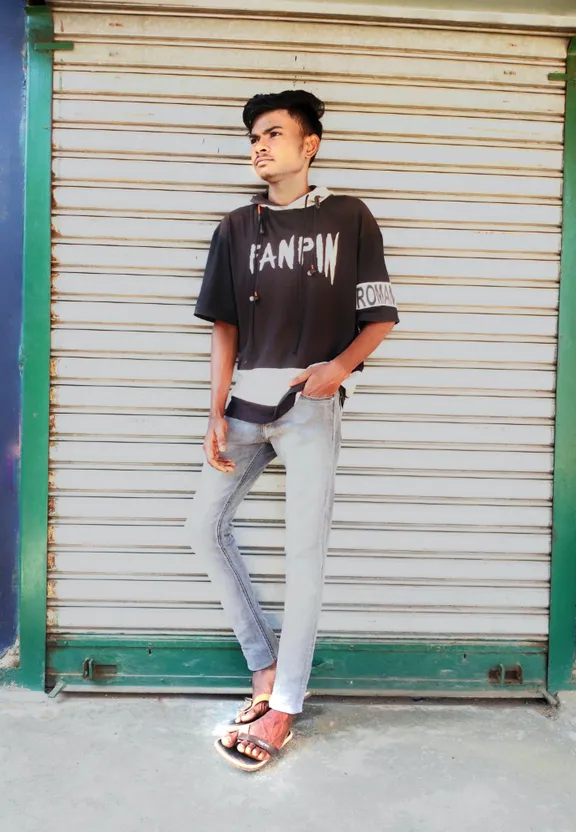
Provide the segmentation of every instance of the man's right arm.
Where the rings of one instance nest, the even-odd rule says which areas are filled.
[[[224,412],[232,380],[238,347],[238,327],[234,325],[217,320],[213,327],[211,345],[211,398],[209,424],[204,443],[204,450],[208,463],[213,467],[223,472],[231,472],[234,468],[234,462],[221,456],[226,450],[227,423],[224,416]]]

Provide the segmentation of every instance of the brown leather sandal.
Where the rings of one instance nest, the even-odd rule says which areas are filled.
[[[255,771],[260,769],[266,765],[279,755],[281,751],[290,741],[293,737],[293,732],[290,730],[280,749],[265,740],[247,732],[238,732],[238,739],[234,746],[229,748],[223,745],[221,739],[216,740],[214,746],[217,752],[231,765],[245,771]],[[237,746],[238,742],[248,742],[267,752],[270,756],[265,760],[258,760],[238,751]]]
[[[269,710],[269,706],[259,714],[251,719],[244,721],[240,721],[240,717],[248,712],[249,710],[262,702],[268,703],[272,695],[268,693],[264,693],[250,699],[247,699],[245,705],[237,714],[234,720],[229,723],[230,726],[248,725],[263,716]]]
[[[264,693],[253,698],[247,699],[243,708],[239,710],[234,720],[230,721],[228,725],[236,727],[239,725],[248,725],[260,718],[269,710],[269,706],[263,712],[249,720],[245,721],[239,721],[240,717],[256,705],[262,702],[269,703],[272,694]],[[308,689],[304,695],[304,699],[307,700],[312,694]]]

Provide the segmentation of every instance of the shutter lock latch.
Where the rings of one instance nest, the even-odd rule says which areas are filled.
[[[82,667],[82,673],[83,679],[93,681],[105,680],[106,679],[117,675],[117,665],[109,665],[99,664],[91,657],[84,659]]]
[[[492,668],[488,671],[488,679],[491,684],[500,686],[521,685],[523,681],[523,670],[521,665],[506,666],[502,663]]]

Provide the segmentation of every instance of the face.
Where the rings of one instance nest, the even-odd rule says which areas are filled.
[[[299,173],[309,166],[310,160],[317,152],[320,141],[317,135],[303,136],[301,125],[285,110],[276,110],[264,114],[255,121],[250,134],[252,165],[258,176],[266,182],[275,183]]]

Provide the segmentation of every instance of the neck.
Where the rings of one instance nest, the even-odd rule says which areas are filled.
[[[310,189],[308,181],[308,172],[307,170],[297,175],[275,183],[270,183],[268,191],[268,197],[269,201],[275,204],[283,206],[288,205],[308,193]]]

